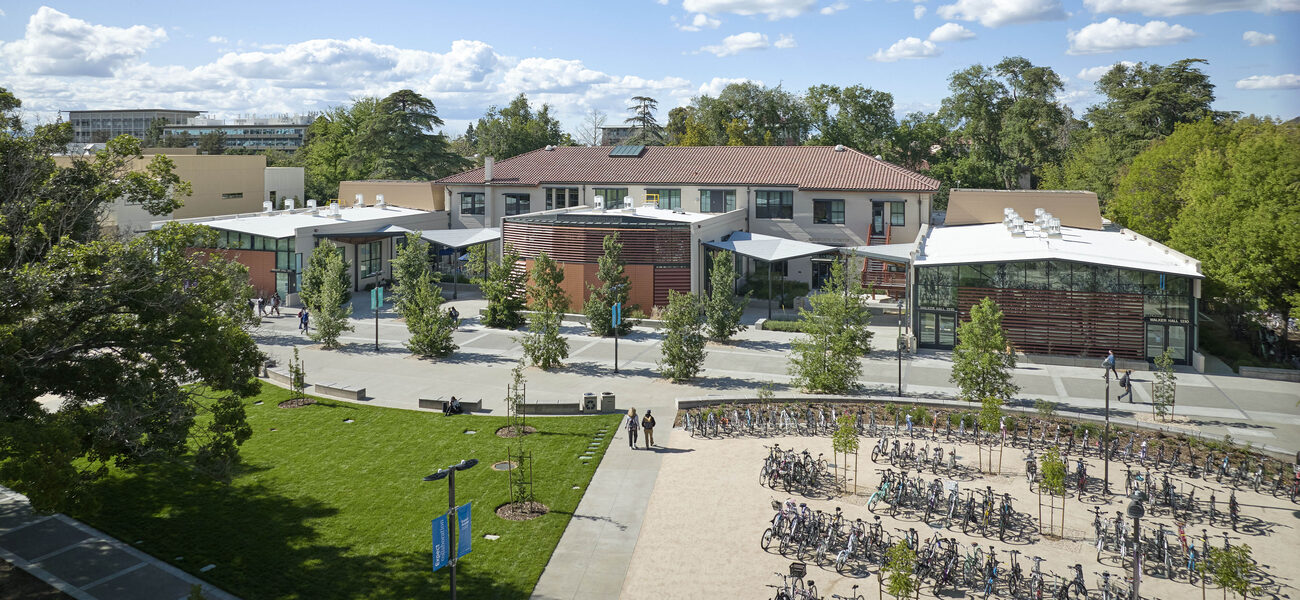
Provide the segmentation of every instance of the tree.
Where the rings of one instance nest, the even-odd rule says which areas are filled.
[[[544,252],[540,252],[533,264],[531,282],[528,287],[528,295],[533,313],[529,318],[529,332],[521,341],[524,351],[525,360],[543,369],[547,370],[560,366],[569,354],[568,340],[559,333],[563,315],[567,312],[569,301],[561,286],[565,276],[562,267]]]
[[[197,145],[198,153],[205,155],[219,155],[224,154],[226,141],[226,136],[224,131],[218,130],[212,130],[201,134],[198,138]]]
[[[168,121],[162,117],[155,117],[151,122],[142,141],[142,146],[147,147],[154,148],[162,146],[165,134],[165,127]]]
[[[589,112],[584,115],[583,120],[576,132],[575,139],[581,144],[587,146],[596,146],[600,145],[602,136],[602,130],[607,120],[607,114],[593,107]]]
[[[265,358],[245,329],[256,322],[247,305],[252,295],[245,268],[202,249],[217,246],[216,232],[204,226],[170,224],[126,241],[102,231],[99,218],[117,200],[138,204],[155,216],[172,212],[189,192],[165,156],[157,156],[143,169],[132,168],[142,158],[138,139],[120,135],[94,156],[73,158],[67,167],[57,167],[51,155],[64,152],[73,135],[69,123],[44,124],[26,131],[17,113],[21,101],[0,87],[0,219],[0,347],[5,358],[0,364],[0,478],[28,496],[37,511],[95,507],[85,487],[107,473],[110,466],[131,471],[149,463],[176,462],[191,465],[210,476],[226,480],[239,459],[239,447],[251,434],[240,398],[257,392],[256,373]],[[47,394],[63,398],[56,412],[46,412],[36,399]]]
[[[488,272],[488,268],[491,263],[491,258],[488,244],[479,244],[470,247],[465,267],[465,271],[472,279],[485,277]]]
[[[657,99],[645,96],[634,96],[631,100],[634,104],[627,109],[632,112],[632,116],[625,119],[625,123],[633,125],[637,131],[626,142],[630,144],[653,145],[663,145],[664,132],[654,116],[654,112],[657,108]]]
[[[735,284],[736,274],[734,257],[730,251],[722,251],[712,254],[712,267],[710,271],[710,292],[704,307],[709,336],[716,340],[727,340],[744,328],[741,322],[744,311],[749,301],[749,295],[738,301],[735,294]]]
[[[951,381],[958,384],[962,397],[969,401],[991,397],[1006,400],[1019,391],[1019,387],[1013,383],[1011,370],[1016,367],[1016,359],[1002,330],[1002,313],[996,303],[986,297],[979,304],[972,306],[970,320],[960,325],[958,329],[958,342],[953,351]]]
[[[518,252],[508,244],[503,251],[500,260],[489,265],[487,275],[478,282],[488,304],[481,322],[487,327],[507,329],[516,329],[525,322],[522,312],[525,306],[525,285],[526,273],[521,269],[515,270],[520,258]]]
[[[464,158],[450,151],[448,139],[433,128],[444,125],[432,101],[409,89],[402,89],[380,100],[372,117],[362,122],[355,139],[355,146],[349,160],[361,164],[371,165],[368,178],[407,180],[431,180],[460,170],[468,164]]]
[[[798,95],[785,91],[779,86],[769,88],[747,81],[727,85],[715,98],[705,94],[692,99],[691,115],[703,129],[699,135],[706,143],[685,143],[681,145],[707,145],[722,143],[739,145],[760,143],[768,139],[775,145],[795,145],[804,143],[809,137],[811,122],[807,105]],[[728,127],[734,129],[729,136]]]
[[[1162,243],[1169,240],[1172,228],[1182,210],[1186,198],[1178,193],[1184,176],[1194,165],[1202,150],[1215,150],[1225,147],[1229,142],[1229,128],[1215,124],[1210,118],[1195,122],[1177,125],[1172,135],[1153,144],[1134,158],[1119,181],[1114,196],[1106,205],[1107,215],[1120,224]]]
[[[690,107],[679,106],[669,110],[668,117],[668,121],[665,127],[666,141],[666,145],[686,145],[681,143],[687,132],[687,120],[691,113]]]
[[[886,588],[889,593],[896,598],[907,598],[919,592],[919,584],[914,577],[917,558],[916,551],[909,547],[906,541],[899,541],[887,550],[881,579],[887,580]]]
[[[705,343],[704,324],[700,299],[694,294],[669,290],[669,302],[664,314],[665,333],[661,344],[662,358],[658,364],[661,375],[675,382],[682,382],[693,378],[702,370],[706,354],[704,350]]]
[[[1155,359],[1156,370],[1155,374],[1156,380],[1153,391],[1153,411],[1162,419],[1167,416],[1175,402],[1176,384],[1176,377],[1173,370],[1172,348],[1166,347],[1162,352],[1160,356]],[[1134,385],[1131,381],[1129,385]]]
[[[352,309],[348,291],[350,280],[348,276],[348,266],[343,258],[341,249],[327,240],[313,249],[303,276],[303,286],[300,295],[305,305],[310,309],[315,330],[311,335],[312,340],[322,343],[325,349],[335,349],[340,347],[339,338],[343,333],[353,331],[349,321]]]
[[[1245,600],[1249,594],[1261,594],[1261,589],[1252,583],[1251,573],[1256,565],[1251,557],[1251,548],[1247,543],[1223,548],[1209,547],[1205,563],[1210,565],[1212,570],[1211,574],[1215,582],[1223,588],[1225,598],[1228,591],[1232,591],[1240,596]]]
[[[302,361],[300,357],[298,348],[295,345],[289,368],[290,389],[291,391],[290,400],[307,400],[306,388],[307,384],[305,377],[305,369]]]
[[[604,236],[603,245],[604,254],[598,259],[597,276],[599,286],[588,285],[588,297],[584,306],[584,312],[588,319],[588,326],[591,333],[604,337],[616,334],[612,322],[612,306],[617,303],[622,304],[622,314],[627,315],[633,307],[627,305],[629,290],[629,280],[624,271],[624,266],[621,254],[623,245],[618,241],[618,233]],[[634,322],[625,316],[618,326],[618,335],[625,335],[631,331]]]
[[[1040,458],[1041,487],[1056,495],[1061,496],[1065,495],[1065,480],[1067,469],[1059,449],[1056,445],[1049,445],[1046,451]]]
[[[565,141],[559,121],[551,116],[549,104],[543,104],[540,110],[534,112],[525,94],[521,93],[504,108],[490,106],[485,115],[477,121],[475,128],[476,141],[475,150],[482,157],[492,157],[499,160],[543,148],[548,145],[560,145]]]
[[[452,339],[454,325],[449,314],[441,308],[445,301],[440,287],[435,284],[439,276],[430,269],[428,261],[428,243],[423,240],[419,232],[407,232],[406,243],[399,247],[392,269],[396,282],[396,311],[402,316],[411,335],[406,344],[408,349],[418,356],[446,357],[453,353],[458,347]]]
[[[800,308],[804,334],[792,341],[789,369],[796,385],[810,392],[827,393],[845,393],[856,387],[862,368],[859,358],[870,350],[869,313],[862,299],[860,287],[856,280],[847,277],[846,270],[840,262],[834,262],[822,292],[809,296],[811,310]]]
[[[884,153],[885,159],[915,171],[923,171],[928,170],[929,163],[935,156],[932,149],[943,144],[949,133],[947,128],[936,114],[915,112],[907,115],[889,134],[889,145]]]
[[[842,454],[843,458],[836,457],[835,461],[843,473],[841,477],[841,488],[847,488],[848,455],[854,455],[854,489],[856,493],[857,462],[856,457],[860,447],[860,441],[854,415],[844,414],[838,417],[837,422],[838,427],[834,433],[832,441],[833,450],[837,455]]]
[[[818,145],[832,145],[842,144],[871,155],[885,154],[890,145],[890,137],[897,127],[893,111],[893,98],[891,94],[856,85],[843,88],[832,85],[819,85],[810,87],[804,98],[809,110],[812,128],[815,132],[809,142]]]
[[[392,262],[391,267],[396,286],[395,291],[397,303],[399,310],[402,302],[402,297],[405,292],[403,285],[415,282],[422,274],[431,273],[434,282],[439,281],[440,275],[431,271],[429,260],[429,244],[423,238],[420,231],[406,232],[405,243],[398,246],[396,256]]]

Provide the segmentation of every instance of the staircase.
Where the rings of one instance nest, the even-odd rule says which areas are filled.
[[[861,275],[863,285],[873,287],[877,290],[887,293],[892,297],[902,297],[906,295],[906,272],[890,272],[887,267],[889,263],[869,258],[864,260]],[[877,245],[890,244],[892,236],[892,226],[885,224],[883,235],[875,233],[870,233],[867,239],[867,245]]]

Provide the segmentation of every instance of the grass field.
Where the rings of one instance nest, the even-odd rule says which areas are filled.
[[[444,598],[448,587],[447,569],[431,574],[431,519],[447,509],[447,481],[423,482],[422,477],[465,458],[478,458],[479,466],[457,474],[457,504],[473,501],[473,552],[458,565],[458,594],[463,598],[526,598],[532,590],[609,444],[607,434],[589,462],[578,460],[602,427],[613,433],[618,415],[528,419],[540,432],[525,439],[535,458],[536,495],[552,512],[529,522],[509,522],[496,517],[495,508],[509,500],[506,472],[492,470],[492,463],[505,460],[508,441],[493,434],[505,418],[403,411],[324,400],[304,408],[278,409],[288,391],[266,384],[260,396],[248,400],[248,415],[255,434],[242,448],[244,463],[231,485],[222,485],[180,466],[156,467],[130,474],[117,474],[96,485],[103,505],[95,514],[73,515],[121,539],[193,573],[211,563],[217,567],[199,576],[243,598]],[[500,535],[497,541],[484,540],[483,534]]]

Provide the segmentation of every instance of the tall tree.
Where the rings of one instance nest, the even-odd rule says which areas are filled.
[[[633,115],[626,119],[624,123],[633,125],[636,131],[633,135],[628,138],[627,143],[631,144],[652,145],[664,145],[664,134],[663,127],[658,123],[654,113],[659,103],[653,98],[645,96],[635,96],[631,99],[632,105],[627,108]]]
[[[611,308],[616,303],[622,303],[624,317],[618,328],[619,335],[630,333],[633,321],[625,316],[634,308],[627,305],[629,290],[629,280],[624,271],[624,263],[621,255],[622,245],[618,240],[618,233],[604,236],[602,256],[598,258],[597,277],[600,286],[588,285],[588,296],[584,306],[584,312],[588,319],[588,327],[593,334],[603,336],[614,335]]]
[[[681,143],[687,132],[687,120],[691,113],[690,107],[679,106],[669,110],[668,117],[668,123],[665,125],[666,145],[686,145]]]
[[[848,277],[842,262],[832,263],[830,276],[821,292],[808,297],[811,310],[800,308],[800,314],[803,325],[803,335],[792,341],[789,368],[795,384],[807,391],[821,393],[845,393],[856,387],[862,368],[859,358],[870,350],[869,313],[862,299],[860,285],[855,278]]]
[[[430,269],[428,259],[429,244],[422,239],[419,232],[407,232],[406,243],[400,246],[393,264],[393,272],[396,283],[396,310],[402,316],[411,335],[405,345],[415,354],[421,356],[446,357],[458,349],[452,338],[454,327],[448,314],[442,307],[445,301],[440,287],[436,285],[439,275]]]
[[[986,297],[978,304],[970,308],[970,320],[958,326],[958,342],[953,352],[950,380],[958,385],[963,398],[969,401],[982,401],[987,398],[1008,399],[1020,389],[1012,380],[1012,370],[1016,365],[1016,359],[1005,336],[1002,326],[1002,313],[996,303]]]
[[[844,145],[871,155],[885,155],[890,145],[890,138],[897,125],[894,116],[893,98],[891,94],[858,85],[841,88],[837,86],[824,84],[810,87],[804,98],[809,110],[814,133],[809,143],[820,145]]]
[[[362,165],[372,165],[368,176],[374,178],[408,180],[430,180],[458,171],[467,165],[465,159],[451,151],[446,137],[433,128],[444,125],[432,101],[409,89],[404,89],[393,93],[378,102],[375,114],[361,125],[350,160]]]
[[[476,141],[475,148],[480,157],[493,157],[500,160],[542,148],[548,145],[561,145],[566,141],[559,122],[550,113],[550,106],[544,103],[540,109],[534,112],[525,94],[521,93],[504,108],[489,107],[484,117],[479,119],[475,128]]]
[[[706,357],[704,327],[701,302],[698,296],[692,293],[681,293],[674,290],[669,290],[669,302],[664,315],[665,330],[662,345],[662,357],[658,364],[661,375],[675,382],[685,381],[694,378],[703,368],[703,364]]]
[[[198,153],[206,155],[219,155],[224,153],[226,145],[226,136],[224,132],[220,130],[212,130],[202,133],[198,138],[197,143]]]
[[[255,373],[264,358],[247,332],[255,320],[246,304],[252,293],[244,267],[195,248],[216,247],[216,231],[201,226],[171,224],[124,242],[100,230],[100,216],[119,199],[139,204],[155,216],[177,209],[188,190],[165,156],[156,156],[143,171],[132,168],[141,159],[139,141],[126,135],[109,141],[105,150],[58,168],[52,157],[73,140],[69,123],[44,124],[26,132],[18,115],[19,99],[0,87],[0,228],[0,344],[5,358],[0,363],[0,477],[28,496],[36,510],[61,510],[94,504],[84,488],[113,467],[129,470],[162,460],[195,464],[214,476],[227,477],[238,460],[238,448],[251,435],[240,396],[256,393]],[[47,412],[36,400],[47,393],[63,399],[56,412]]]
[[[581,123],[576,133],[575,139],[579,144],[587,146],[596,146],[600,145],[602,136],[602,130],[607,120],[607,114],[593,107],[585,114]]]
[[[350,106],[338,106],[327,109],[308,126],[303,147],[297,151],[305,168],[305,190],[308,197],[325,201],[338,197],[339,181],[365,179],[374,171],[374,164],[362,154],[354,152],[360,131],[366,121],[377,117],[378,100],[374,98],[360,98]]]
[[[479,283],[483,295],[488,304],[481,322],[487,327],[507,329],[516,329],[525,322],[522,312],[525,306],[525,287],[526,273],[518,267],[520,256],[513,246],[505,245],[499,261],[488,264],[487,275]]]
[[[301,298],[312,313],[311,323],[315,326],[315,331],[310,334],[313,340],[321,343],[326,350],[340,347],[339,339],[342,334],[354,330],[349,321],[352,311],[348,291],[349,281],[347,264],[343,259],[342,250],[327,240],[312,250],[304,275]]]
[[[1178,194],[1184,174],[1195,165],[1197,158],[1203,150],[1217,151],[1229,143],[1230,128],[1218,125],[1208,118],[1197,122],[1178,125],[1171,136],[1154,143],[1146,150],[1135,157],[1119,181],[1115,195],[1106,206],[1108,217],[1124,226],[1161,242],[1168,242],[1172,228],[1182,210],[1186,198]]]
[[[546,370],[560,366],[569,354],[568,340],[560,332],[563,315],[568,311],[569,301],[561,286],[565,277],[563,268],[543,251],[534,260],[528,292],[532,314],[529,318],[529,333],[521,340],[526,360],[532,364]]]
[[[884,153],[885,159],[915,171],[928,170],[931,161],[935,159],[934,148],[938,145],[941,149],[950,132],[938,116],[933,113],[914,112],[907,115],[889,135],[889,146]]]
[[[811,122],[807,105],[799,96],[786,91],[779,86],[767,88],[752,82],[740,82],[727,85],[716,97],[705,95],[693,98],[691,108],[693,117],[709,132],[704,136],[709,144],[730,143],[758,144],[770,139],[773,145],[802,145],[809,137]],[[738,129],[729,136],[728,127]],[[732,122],[739,121],[739,127]]]
[[[710,272],[710,291],[705,304],[706,322],[709,335],[716,340],[727,340],[743,329],[742,318],[750,297],[747,293],[744,299],[738,299],[735,294],[736,269],[734,255],[729,251],[720,251],[712,255],[712,266]]]

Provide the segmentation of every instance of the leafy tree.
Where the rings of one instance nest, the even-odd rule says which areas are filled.
[[[890,137],[897,127],[893,111],[893,95],[856,84],[842,89],[838,86],[824,84],[810,87],[804,98],[809,110],[812,128],[815,132],[809,142],[818,145],[832,145],[842,144],[871,155],[885,154],[889,146]]]
[[[668,121],[665,127],[665,132],[667,139],[665,144],[672,145],[683,145],[682,141],[687,132],[687,120],[691,113],[690,107],[679,106],[669,110],[668,117]]]
[[[931,151],[936,145],[941,146],[949,133],[947,128],[936,114],[915,112],[907,115],[889,134],[889,146],[884,153],[886,159],[912,170],[922,171],[935,156]]]
[[[311,310],[315,329],[310,335],[313,340],[321,343],[326,350],[340,347],[339,336],[354,329],[349,320],[352,310],[348,289],[350,283],[347,264],[343,258],[341,249],[329,242],[324,242],[313,249],[304,273],[301,296],[306,306]]]
[[[683,146],[692,146],[696,147],[713,145],[713,139],[709,130],[703,123],[692,114],[688,114],[685,119],[684,129],[684,133],[679,140],[678,145]]]
[[[298,348],[294,346],[293,357],[289,365],[289,374],[291,394],[291,400],[302,400],[307,398],[306,389],[305,369],[302,361],[300,357]]]
[[[1155,373],[1156,380],[1153,397],[1153,409],[1159,417],[1164,418],[1169,412],[1174,404],[1176,389],[1176,377],[1173,370],[1172,348],[1166,347],[1155,361],[1157,369]]]
[[[1055,414],[1057,406],[1055,402],[1045,400],[1040,398],[1034,400],[1034,407],[1040,416],[1041,417],[1046,420],[1050,420]]]
[[[674,382],[686,381],[695,377],[702,370],[706,354],[704,350],[705,340],[701,301],[695,294],[669,290],[669,302],[664,314],[665,331],[661,346],[662,358],[658,364],[661,374]]]
[[[479,285],[488,304],[481,323],[488,327],[507,329],[516,329],[525,322],[522,312],[525,306],[525,285],[526,275],[522,269],[515,270],[520,258],[518,252],[508,244],[503,251],[500,260],[489,265],[486,277],[480,280]]]
[[[887,591],[896,598],[908,598],[919,591],[919,583],[914,576],[917,560],[916,552],[907,545],[906,541],[899,541],[887,550],[881,578],[887,580],[886,587]]]
[[[177,133],[166,132],[163,136],[161,146],[168,148],[179,148],[194,147],[197,143],[194,137],[189,132],[184,131]]]
[[[1158,241],[1167,243],[1172,228],[1182,209],[1186,198],[1178,193],[1184,174],[1193,167],[1201,150],[1222,148],[1229,143],[1229,128],[1218,125],[1208,118],[1196,122],[1177,125],[1172,135],[1156,142],[1133,159],[1125,173],[1119,180],[1115,195],[1106,205],[1108,217],[1122,225]]]
[[[159,461],[192,463],[209,475],[225,479],[238,462],[238,447],[252,435],[239,397],[256,393],[256,372],[264,359],[246,330],[255,320],[247,306],[252,294],[244,267],[197,248],[216,247],[216,232],[203,226],[170,224],[126,241],[101,231],[100,216],[119,199],[139,204],[156,216],[178,208],[189,187],[177,178],[165,156],[156,156],[143,171],[131,168],[141,158],[139,140],[125,135],[108,141],[106,149],[90,157],[74,157],[66,168],[57,166],[51,155],[63,152],[72,138],[70,123],[40,125],[26,132],[18,115],[19,99],[0,87],[0,219],[0,353],[6,358],[0,362],[0,476],[29,497],[37,511],[94,508],[85,486],[106,474],[109,465],[128,470]],[[36,400],[47,393],[63,399],[57,411],[47,413]],[[206,425],[194,427],[201,414]]]
[[[197,146],[199,154],[210,155],[219,155],[224,154],[226,142],[226,136],[224,132],[220,130],[212,130],[203,133],[198,137]]]
[[[979,304],[971,306],[971,319],[958,327],[958,342],[953,351],[951,381],[958,384],[963,398],[972,401],[989,397],[1008,399],[1020,389],[1013,383],[1011,370],[1016,367],[1016,360],[1002,329],[1002,313],[996,303],[986,297]]]
[[[870,350],[869,313],[862,299],[860,284],[848,277],[842,263],[836,261],[832,266],[830,275],[821,292],[809,297],[811,310],[801,308],[800,313],[804,326],[804,334],[792,342],[789,370],[796,384],[807,391],[823,393],[844,393],[856,387],[862,368],[859,358]]]
[[[477,153],[484,157],[490,156],[500,160],[542,148],[548,145],[563,145],[565,138],[558,120],[550,115],[550,107],[547,103],[534,113],[525,94],[521,93],[504,108],[490,106],[485,115],[477,121],[475,128],[476,142],[474,146]]]
[[[652,145],[664,145],[664,128],[657,122],[654,112],[657,108],[658,102],[653,98],[645,96],[634,96],[631,100],[634,104],[627,108],[633,115],[625,120],[625,123],[633,125],[637,131],[627,139],[627,143],[631,144]]]
[[[768,88],[748,81],[730,84],[721,91],[716,98],[705,95],[693,98],[691,114],[708,134],[702,136],[708,143],[683,145],[707,145],[717,143],[739,144],[758,144],[770,138],[772,144],[783,145],[801,144],[808,139],[811,125],[808,108],[802,98],[779,87]],[[728,127],[734,130],[729,135]]]
[[[458,347],[451,338],[454,327],[450,315],[440,307],[445,301],[440,287],[436,285],[439,275],[431,271],[428,260],[428,243],[423,240],[419,232],[407,232],[406,243],[399,248],[392,267],[396,283],[396,310],[403,318],[412,337],[405,344],[413,353],[422,356],[446,357],[453,353]]]
[[[1003,399],[993,396],[985,397],[981,402],[981,410],[978,416],[978,419],[982,429],[987,433],[995,433],[1000,431],[1000,426],[1003,415],[1002,407],[1003,403]]]
[[[710,277],[711,290],[704,307],[709,336],[716,340],[727,340],[745,328],[741,323],[744,311],[749,301],[749,294],[743,299],[737,300],[734,289],[736,276],[735,262],[731,251],[722,251],[714,254]]]
[[[162,117],[157,117],[151,121],[142,142],[142,146],[151,148],[162,147],[165,131],[164,127],[167,125],[167,120]]]
[[[588,327],[592,333],[603,337],[615,334],[611,312],[613,304],[622,303],[624,315],[628,314],[633,307],[628,306],[629,280],[624,271],[624,263],[621,255],[622,245],[618,240],[618,233],[606,235],[603,241],[603,255],[598,259],[597,276],[599,286],[588,285],[588,297],[584,306],[584,312],[588,319]],[[618,335],[625,335],[631,331],[634,322],[625,316],[618,327]]]
[[[399,246],[391,266],[394,279],[396,284],[395,289],[399,310],[402,302],[403,286],[416,280],[423,274],[430,273],[436,283],[441,275],[431,271],[429,260],[429,244],[422,238],[421,231],[406,232],[405,243]]]
[[[481,278],[486,276],[488,272],[488,268],[491,263],[490,250],[488,244],[479,244],[470,247],[465,267],[465,270],[471,278]]]
[[[305,168],[305,184],[307,197],[325,201],[338,196],[339,182],[346,180],[366,179],[374,170],[373,156],[357,151],[359,137],[362,129],[368,121],[378,117],[378,98],[368,97],[356,100],[351,106],[341,106],[328,108],[308,126],[303,147],[297,151]]]
[[[559,333],[563,315],[567,312],[569,301],[561,286],[565,276],[562,267],[544,252],[540,252],[533,264],[531,282],[528,287],[530,307],[534,312],[529,318],[529,332],[521,342],[526,360],[540,368],[548,370],[562,365],[569,353],[568,340]]]
[[[447,138],[433,129],[444,125],[432,101],[409,89],[394,92],[377,103],[374,115],[360,125],[350,161],[372,165],[367,176],[371,178],[409,180],[431,180],[463,169],[468,163],[464,158],[451,152]]]
[[[1215,582],[1223,588],[1225,598],[1228,591],[1236,593],[1244,600],[1251,594],[1261,594],[1261,589],[1252,583],[1251,573],[1254,568],[1254,562],[1251,556],[1251,548],[1247,543],[1223,548],[1210,547],[1205,561],[1212,569],[1211,574]]]
[[[1055,445],[1050,445],[1040,458],[1041,488],[1062,497],[1065,493],[1065,481],[1067,470],[1065,463],[1060,454],[1059,448]]]
[[[841,477],[842,485],[847,485],[848,458],[850,454],[857,456],[860,446],[860,441],[854,416],[849,414],[842,414],[837,419],[837,428],[833,435],[832,442],[833,452],[843,455],[843,460],[837,457],[835,461],[843,473]],[[855,474],[854,482],[856,491],[857,464],[855,460],[854,468]]]

